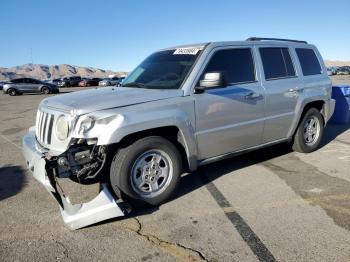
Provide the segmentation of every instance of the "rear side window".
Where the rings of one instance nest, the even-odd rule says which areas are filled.
[[[319,62],[315,53],[312,49],[298,48],[296,48],[296,51],[302,70],[304,76],[314,75],[321,74],[322,70]]]
[[[13,83],[24,83],[24,79],[15,79],[10,81]]]
[[[224,73],[227,83],[232,84],[240,83],[253,82],[256,80],[255,75],[255,71],[254,62],[252,56],[251,49],[247,48],[243,49],[235,49],[219,50],[213,55],[206,68],[205,73],[212,72],[217,72],[219,71]]]
[[[294,67],[288,48],[260,48],[260,53],[263,65],[265,77],[266,80],[269,80],[283,78],[294,77],[296,76]]]

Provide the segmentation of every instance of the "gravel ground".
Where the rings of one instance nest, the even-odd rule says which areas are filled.
[[[171,201],[159,207],[132,214],[128,217],[115,219],[75,231],[69,230],[62,221],[58,207],[42,186],[34,180],[25,167],[21,151],[21,139],[26,129],[34,123],[37,105],[45,97],[41,95],[26,95],[15,97],[0,94],[0,200],[0,261],[7,261],[98,261],[293,261],[350,261],[350,125],[327,125],[322,145],[318,151],[306,155],[292,152],[283,144],[202,167],[197,172],[183,177],[179,191]],[[64,183],[65,189],[72,194],[72,200],[87,199],[97,192],[97,185],[75,187],[70,183]],[[334,77],[335,83],[350,83],[345,77]],[[79,88],[62,89],[66,92],[75,91]]]

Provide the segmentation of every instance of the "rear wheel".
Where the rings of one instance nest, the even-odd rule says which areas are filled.
[[[161,137],[154,136],[140,139],[123,148],[120,149],[114,157],[111,165],[110,176],[111,185],[115,193],[129,202],[134,206],[141,207],[151,205],[159,205],[165,202],[172,194],[178,185],[182,169],[181,157],[176,147],[169,141]]]
[[[45,86],[41,88],[41,93],[46,94],[46,95],[50,93],[50,89],[47,87]]]
[[[324,129],[324,123],[323,118],[320,112],[315,108],[310,108],[305,114],[299,125],[294,137],[293,150],[298,152],[305,153],[309,153],[314,151],[318,148],[321,141]]]
[[[11,96],[16,96],[17,95],[17,91],[13,88],[9,88],[11,89],[8,89],[7,93]]]

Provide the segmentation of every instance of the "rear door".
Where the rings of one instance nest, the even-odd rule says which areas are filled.
[[[262,76],[262,84],[265,89],[266,95],[265,120],[263,139],[263,143],[266,143],[286,138],[291,127],[296,111],[296,107],[300,93],[303,91],[303,84],[301,79],[297,75],[294,58],[291,54],[291,49],[287,46],[257,46],[257,52],[259,53]]]
[[[31,81],[30,80],[32,79],[27,78],[23,78],[21,82],[21,84],[20,82],[18,86],[20,91],[21,92],[26,93],[30,92],[31,85]]]
[[[27,78],[26,77],[25,82],[24,88],[26,89],[23,91],[28,93],[31,92],[36,92],[37,90],[36,80],[35,79]]]
[[[41,81],[34,79],[32,79],[33,83],[33,87],[32,92],[38,92],[42,91],[40,89],[43,83]]]
[[[214,49],[209,56],[209,60],[202,74],[210,72],[222,72],[226,78],[227,86],[225,87],[208,90],[200,94],[195,94],[196,134],[200,160],[201,159],[209,158],[255,146],[260,144],[263,130],[264,100],[264,91],[258,79],[255,68],[255,56],[252,47],[223,47]]]

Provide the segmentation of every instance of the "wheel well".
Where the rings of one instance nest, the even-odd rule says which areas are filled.
[[[186,171],[187,170],[189,169],[189,165],[185,148],[185,145],[179,130],[178,127],[174,126],[165,126],[167,127],[162,127],[144,130],[126,136],[118,143],[117,147],[123,147],[129,145],[134,142],[142,138],[149,136],[159,136],[164,138],[168,140],[174,144],[176,146],[180,153],[182,158],[183,167]]]
[[[11,87],[6,90],[6,94],[8,94],[10,90],[13,90],[17,93],[18,92],[16,88],[12,87]]]
[[[318,101],[313,101],[306,104],[303,109],[302,113],[299,119],[298,124],[295,129],[293,135],[294,136],[296,131],[302,120],[307,111],[311,108],[315,108],[319,110],[321,113],[324,122],[325,124],[325,121],[324,116],[322,110],[323,112],[323,107],[325,102],[321,100],[316,100]]]
[[[314,101],[307,104],[306,104],[304,108],[301,116],[299,121],[301,121],[301,120],[304,116],[307,111],[311,108],[315,108],[319,110],[322,116],[324,123],[325,123],[323,108],[323,107],[325,103],[324,101],[320,100],[316,101]]]
[[[321,100],[317,100],[319,101],[314,101],[309,103],[305,105],[303,112],[304,115],[308,109],[309,110],[311,108],[315,108],[319,110],[321,113],[325,102]]]

